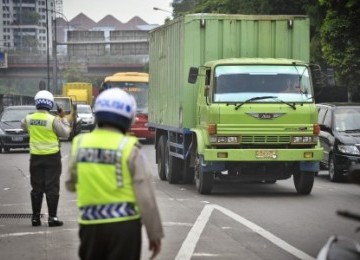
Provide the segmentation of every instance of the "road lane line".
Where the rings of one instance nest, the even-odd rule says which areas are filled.
[[[216,209],[231,218],[267,239],[272,243],[282,249],[300,259],[305,260],[315,260],[314,258],[302,251],[292,246],[286,242],[252,222],[238,215],[232,211],[218,205],[209,204],[205,205],[202,211],[193,226],[189,232],[175,258],[175,260],[190,260],[193,254],[198,241],[214,209]]]
[[[188,234],[175,258],[175,260],[186,260],[191,259],[191,255],[192,256],[198,241],[204,228],[208,221],[214,208],[213,205],[212,205],[206,204],[208,205],[205,205],[201,213],[197,219],[195,223]]]
[[[16,237],[32,235],[38,235],[49,234],[61,231],[78,231],[78,228],[74,229],[63,229],[59,230],[59,229],[52,231],[45,231],[27,232],[22,232],[14,233],[2,234],[0,235],[0,239],[3,238]]]
[[[255,232],[267,239],[274,244],[279,247],[291,254],[300,259],[307,260],[315,260],[315,258],[314,258],[302,251],[296,248],[289,244],[285,241],[274,235],[273,234],[252,222],[234,213],[234,212],[227,209],[218,205],[213,205],[214,208],[220,211],[226,215],[232,218],[250,229]]]

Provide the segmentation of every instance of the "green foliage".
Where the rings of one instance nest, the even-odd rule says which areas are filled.
[[[22,22],[18,21],[19,24],[28,25],[32,25],[39,24],[39,21],[41,17],[39,13],[35,11],[28,11],[24,10],[26,11],[22,11],[21,16],[21,21]]]
[[[218,13],[241,14],[268,15],[284,14],[297,15],[308,15],[310,18],[311,58],[311,62],[319,64],[323,67],[331,66],[335,68],[338,83],[345,85],[359,86],[360,78],[360,1],[358,0],[256,0],[184,0],[178,3],[173,3],[175,17],[189,13]]]
[[[75,64],[72,64],[70,65],[64,69],[63,75],[65,83],[66,82],[90,82],[90,80],[82,73],[80,68]]]
[[[321,27],[321,41],[323,54],[328,63],[334,67],[336,71],[337,78],[341,84],[352,87],[359,86],[360,76],[360,29],[359,25],[360,19],[360,2],[356,0],[345,0],[341,1],[331,0],[321,0],[321,4],[326,8],[326,16]]]

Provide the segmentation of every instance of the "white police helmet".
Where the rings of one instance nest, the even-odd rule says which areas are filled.
[[[54,98],[52,94],[49,91],[45,90],[41,90],[35,95],[34,99],[36,108],[39,109],[41,108],[50,110],[53,108],[54,102]]]
[[[124,91],[118,88],[111,88],[104,91],[100,93],[95,102],[94,109],[97,124],[101,124],[106,123],[118,127],[125,132],[128,131],[134,121],[136,114],[136,103],[134,98],[130,95]]]

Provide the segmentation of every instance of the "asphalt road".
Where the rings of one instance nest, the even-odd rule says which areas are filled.
[[[359,223],[336,216],[335,212],[339,209],[350,210],[360,214],[360,186],[349,183],[330,183],[324,170],[316,178],[312,193],[308,196],[297,196],[292,179],[279,181],[275,184],[215,183],[212,195],[199,195],[193,185],[171,185],[157,177],[154,150],[153,145],[144,145],[144,149],[152,165],[156,192],[166,237],[163,241],[161,253],[157,259],[244,259],[248,260],[269,259],[314,259],[322,246],[331,235],[336,234],[356,238],[354,231]],[[77,252],[79,243],[78,238],[76,195],[65,190],[64,183],[70,146],[70,142],[62,142],[63,171],[60,203],[58,215],[65,223],[63,227],[47,228],[47,209],[44,201],[43,208],[43,226],[31,228],[29,216],[31,212],[29,174],[29,154],[22,150],[0,155],[0,259],[8,259],[67,260],[78,259]],[[144,230],[142,259],[149,259],[148,242]]]

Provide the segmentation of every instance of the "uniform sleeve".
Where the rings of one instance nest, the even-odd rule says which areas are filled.
[[[142,221],[146,229],[149,240],[154,240],[161,239],[164,235],[160,215],[156,201],[154,188],[152,182],[151,167],[147,159],[139,147],[135,146],[130,156],[128,161],[130,170],[133,178],[134,187],[140,212],[141,214]]]
[[[70,125],[67,119],[65,118],[56,117],[54,120],[53,125],[54,130],[58,137],[65,138],[66,140],[69,136],[70,132]]]
[[[24,131],[28,131],[26,121],[26,116],[25,118],[21,120],[21,127]]]
[[[65,186],[67,190],[71,192],[75,192],[76,191],[77,175],[76,157],[77,155],[77,145],[79,136],[76,136],[73,141],[72,143],[71,152],[69,158],[68,168],[66,177]]]

